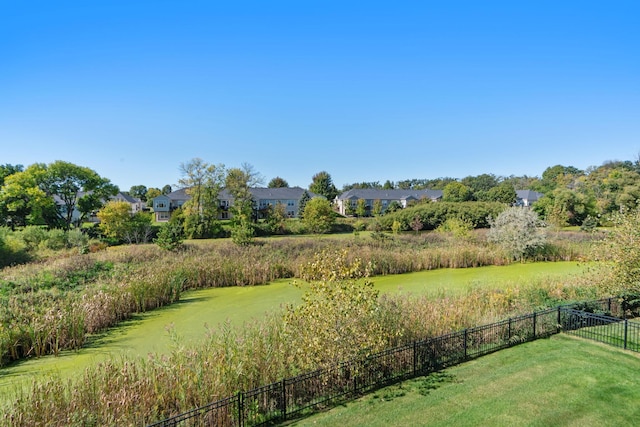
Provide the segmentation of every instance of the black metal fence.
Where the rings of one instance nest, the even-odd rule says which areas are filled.
[[[149,426],[229,426],[236,427],[272,425],[296,418],[320,409],[330,407],[375,389],[407,379],[428,374],[453,365],[522,343],[549,336],[564,331],[571,334],[604,342],[640,352],[640,323],[621,320],[627,310],[619,299],[606,299],[586,303],[567,305],[541,311],[412,343],[377,353],[366,358],[342,363],[332,368],[307,373],[248,391],[240,392],[236,395],[161,421]]]

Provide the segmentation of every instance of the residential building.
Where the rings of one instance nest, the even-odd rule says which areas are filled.
[[[310,197],[323,197],[298,187],[286,188],[250,188],[254,203],[254,210],[258,218],[264,217],[266,209],[270,206],[275,206],[278,204],[285,206],[287,214],[291,219],[299,216],[299,201],[305,191],[307,191]],[[173,211],[183,206],[191,197],[188,193],[186,187],[168,194],[159,196],[153,199],[152,206],[155,216],[156,222],[165,222],[169,220]],[[233,205],[233,198],[227,190],[223,189],[219,194],[218,200],[220,208],[219,219],[226,219],[230,218],[229,208]]]
[[[516,190],[516,206],[529,207],[535,202],[544,196],[544,194],[530,190]]]
[[[367,212],[370,215],[376,200],[381,202],[382,214],[392,202],[398,202],[404,209],[413,202],[416,202],[424,199],[428,199],[432,201],[437,201],[442,199],[442,190],[426,190],[380,189],[351,189],[337,196],[335,200],[335,203],[340,214],[345,215],[356,208],[359,199],[364,199]]]

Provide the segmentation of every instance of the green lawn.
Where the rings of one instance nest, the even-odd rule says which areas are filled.
[[[539,340],[495,353],[432,375],[382,389],[342,406],[292,423],[296,426],[448,426],[635,426],[640,418],[640,356],[593,342],[558,334],[550,339]]]
[[[281,280],[268,285],[252,287],[237,287],[206,289],[185,293],[179,303],[137,316],[133,319],[91,341],[91,345],[76,352],[64,352],[58,357],[51,356],[28,360],[0,369],[0,395],[16,384],[23,384],[31,378],[51,373],[58,373],[63,377],[81,371],[84,367],[112,357],[129,356],[134,357],[167,352],[173,344],[167,331],[171,326],[183,342],[202,338],[206,332],[205,325],[215,327],[227,321],[234,325],[240,325],[246,321],[259,320],[267,312],[276,310],[282,303],[299,301],[303,291],[291,284],[291,280]],[[415,294],[438,294],[445,290],[452,293],[463,292],[471,287],[491,287],[498,288],[531,281],[536,278],[571,275],[583,271],[584,267],[572,262],[550,263],[516,264],[508,266],[437,270],[373,278],[376,287],[382,292],[399,292]]]

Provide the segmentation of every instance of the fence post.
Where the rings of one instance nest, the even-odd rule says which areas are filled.
[[[534,311],[533,314],[533,338],[535,341],[536,337],[536,328],[537,312]]]
[[[281,407],[283,421],[287,421],[287,408],[286,383],[286,379],[283,379],[282,382],[281,394],[282,404],[282,409]]]
[[[415,339],[413,342],[413,377],[416,377],[417,373],[417,342]]]
[[[244,407],[243,396],[243,392],[239,390],[238,395],[238,422],[239,427],[243,427],[245,423],[244,422],[244,410],[243,405]]]
[[[627,347],[628,327],[628,321],[626,318],[624,321],[624,348],[626,351]]]
[[[557,309],[557,333],[560,333],[561,331],[561,306],[558,306]]]
[[[507,341],[509,345],[510,346],[512,334],[512,320],[510,317],[508,320],[508,341]]]
[[[464,329],[464,336],[463,340],[464,352],[464,359],[467,359],[467,329]]]

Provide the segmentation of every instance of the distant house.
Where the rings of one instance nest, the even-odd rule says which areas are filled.
[[[384,190],[378,189],[351,189],[337,196],[335,200],[336,205],[340,214],[347,215],[347,212],[355,208],[359,199],[364,199],[367,211],[371,213],[375,201],[379,199],[383,213],[392,202],[397,202],[404,208],[408,206],[412,201],[419,201],[424,199],[428,199],[432,201],[437,201],[442,199],[442,190],[413,190],[391,189]]]
[[[273,206],[280,204],[286,208],[287,216],[291,218],[299,217],[299,201],[303,194],[306,190],[299,187],[295,187],[287,188],[249,188],[254,201],[254,210],[260,218],[264,212],[269,206]],[[165,222],[169,220],[173,211],[183,206],[191,197],[188,193],[186,187],[168,194],[159,196],[152,200],[152,206],[155,216],[156,222]],[[226,219],[230,218],[229,208],[233,205],[233,198],[229,192],[224,189],[219,193],[218,197],[220,209],[219,219]],[[310,197],[323,197],[307,191]]]
[[[516,206],[529,207],[535,202],[544,196],[544,194],[530,190],[516,190]]]
[[[108,200],[123,201],[129,203],[131,207],[131,213],[132,215],[143,210],[146,204],[139,199],[120,192],[113,196]],[[54,194],[53,199],[62,215],[66,215],[66,205],[60,196]],[[72,223],[77,223],[80,219],[82,214],[81,213],[76,205],[73,210],[71,218],[72,218]],[[96,223],[100,221],[97,216],[97,212],[91,212],[88,217],[85,218],[85,221],[94,222]],[[91,193],[79,192],[76,197],[79,198]]]

